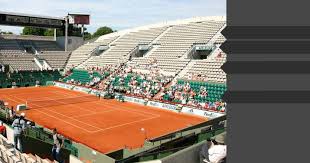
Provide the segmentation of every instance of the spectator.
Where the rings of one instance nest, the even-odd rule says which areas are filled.
[[[1,133],[4,137],[8,137],[6,135],[6,127],[4,126],[2,121],[0,121],[0,135]]]
[[[205,140],[207,141],[202,145],[200,152],[200,163],[204,163],[204,159],[205,160],[209,161],[209,151],[208,153],[209,145],[210,147],[212,143],[210,139]]]
[[[64,139],[61,135],[57,133],[57,129],[55,127],[53,130],[53,142],[52,155],[53,159],[59,162],[60,163],[64,162],[63,161],[63,160],[61,156],[61,149],[64,145]]]
[[[9,113],[11,118],[14,119],[15,119],[16,115],[15,111],[14,110],[12,105],[10,112]]]
[[[24,134],[23,136],[26,127],[26,123],[24,117],[25,119],[25,113],[21,113],[20,117],[16,118],[13,122],[12,126],[14,130],[14,146],[17,150],[18,148],[18,143],[19,145],[19,151],[22,152],[23,152],[23,138]]]
[[[202,160],[206,163],[220,163],[224,160],[225,160],[227,152],[227,146],[225,145],[226,133],[225,131],[224,133],[220,134],[215,137],[215,141],[210,147],[208,151],[209,155],[209,160],[206,159]]]
[[[10,113],[10,109],[6,107],[5,106],[5,110],[6,122],[9,122],[11,118]]]
[[[139,96],[145,98],[152,98],[167,84],[172,81],[173,77],[169,76],[165,76],[161,74],[144,74],[137,72],[132,72],[132,68],[131,67],[121,66],[118,71],[109,77],[108,81],[105,83],[106,85],[111,84],[110,86],[112,86],[115,91],[132,95]],[[104,88],[105,86],[101,84],[100,88]]]

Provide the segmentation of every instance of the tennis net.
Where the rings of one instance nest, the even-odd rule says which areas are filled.
[[[27,100],[26,102],[27,108],[31,109],[35,108],[39,108],[55,106],[66,105],[70,104],[74,104],[88,102],[99,100],[99,98],[95,96],[91,95],[86,95],[88,96],[82,96],[67,98],[52,99],[42,100]]]

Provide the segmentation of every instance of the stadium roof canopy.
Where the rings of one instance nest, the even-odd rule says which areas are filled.
[[[0,14],[13,15],[20,16],[33,17],[42,18],[51,19],[64,20],[64,17],[58,17],[48,16],[38,15],[28,14],[22,13],[10,12],[0,11]]]
[[[26,14],[22,13],[8,12],[0,11],[0,25],[22,26],[32,26],[37,27],[56,28],[63,28],[65,23],[65,18],[59,17],[46,16],[38,15]]]

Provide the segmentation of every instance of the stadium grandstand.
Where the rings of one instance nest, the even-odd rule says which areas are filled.
[[[67,49],[69,45],[63,46],[53,37],[9,35],[0,35],[0,108],[0,119],[7,132],[0,134],[0,158],[2,162],[42,163],[57,162],[51,154],[54,142],[53,131],[55,127],[65,142],[61,148],[63,161],[73,163],[89,162],[112,163],[146,162],[167,163],[199,162],[200,150],[206,140],[226,132],[226,104],[222,99],[227,88],[226,81],[226,75],[221,68],[226,59],[226,54],[220,50],[220,46],[226,39],[220,34],[226,25],[226,18],[222,16],[210,16],[208,17],[198,17],[143,26],[119,31],[104,35],[91,42],[85,42],[72,50]],[[14,146],[14,118],[21,117],[21,113],[25,114],[26,122],[23,139],[20,143],[24,150]]]

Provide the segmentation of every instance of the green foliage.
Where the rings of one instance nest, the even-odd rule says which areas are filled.
[[[90,40],[92,37],[91,33],[87,32],[84,32],[84,39],[86,40]]]
[[[93,35],[92,38],[94,38],[104,35],[108,34],[113,32],[113,31],[110,27],[104,26],[105,27],[101,27],[98,29],[97,30]]]
[[[44,32],[44,36],[54,36],[54,30],[52,29],[48,29]]]
[[[41,28],[33,27],[24,27],[22,33],[20,34],[25,35],[29,35],[46,36],[54,36],[54,29]],[[85,26],[84,29],[84,39],[87,40],[91,40],[89,39],[100,37],[100,36],[114,32],[110,27],[105,26],[97,29],[97,31],[92,35],[91,33],[87,32],[87,28]],[[81,36],[81,30],[79,27],[75,26],[71,25],[73,26],[69,26],[69,36]],[[64,31],[61,29],[57,29],[57,36],[63,36]],[[12,32],[8,33],[7,34],[12,34]],[[5,34],[7,33],[2,32],[0,32]]]
[[[8,31],[2,31],[0,28],[0,34],[14,34],[12,32]]]
[[[44,28],[30,27],[24,27],[22,33],[22,35],[34,35],[41,36],[45,36],[45,32],[48,30]]]
[[[31,27],[24,27],[22,33],[20,34],[25,35],[29,35],[44,36],[54,36],[54,29],[43,28]],[[57,36],[62,36],[63,34],[63,33],[62,29],[57,29]]]

